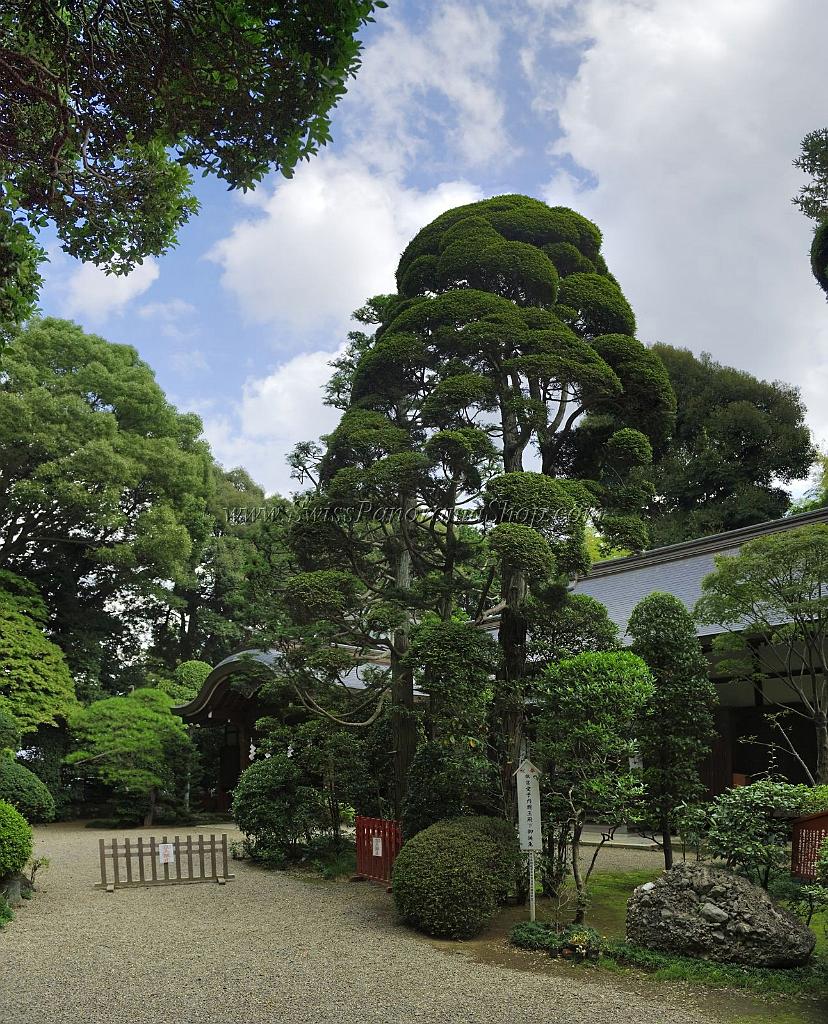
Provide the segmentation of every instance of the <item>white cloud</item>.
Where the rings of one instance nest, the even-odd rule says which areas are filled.
[[[496,159],[500,164],[517,154],[509,144],[502,90],[497,81],[503,50],[502,19],[496,20],[480,5],[455,2],[436,3],[418,10],[419,17],[405,21],[392,10],[383,13],[378,32],[364,51],[361,68],[342,105],[348,127],[346,133],[351,152],[359,155],[368,165],[388,171],[404,172],[416,161],[434,167],[480,166]]]
[[[640,337],[710,351],[716,358],[770,378],[786,379],[801,386],[818,436],[828,435],[828,417],[822,385],[828,377],[828,309],[810,274],[807,256],[812,227],[789,202],[803,181],[791,164],[805,132],[824,125],[824,41],[828,34],[828,6],[815,0],[702,0],[689,6],[684,0],[589,0],[578,7],[578,22],[549,30],[547,45],[570,44],[586,47],[578,74],[567,86],[558,113],[564,136],[553,149],[597,176],[597,188],[581,190],[568,174],[558,172],[543,196],[551,203],[568,203],[596,220],[604,232],[607,257],[638,314]]]
[[[61,296],[62,310],[67,316],[85,319],[93,323],[100,323],[113,314],[122,313],[128,304],[148,290],[159,276],[159,268],[156,260],[148,259],[127,276],[107,275],[93,264],[80,264],[66,277],[58,281],[58,289]]]
[[[269,492],[277,491],[286,495],[300,487],[290,479],[290,472],[285,462],[286,456],[299,441],[316,439],[336,426],[340,412],[322,403],[322,388],[332,373],[328,363],[339,353],[319,351],[297,355],[279,366],[264,378],[247,380],[240,401],[229,413],[205,414],[205,432],[217,458],[228,469],[242,464]]]
[[[137,315],[143,319],[150,319],[158,323],[160,333],[176,342],[183,342],[193,338],[197,333],[191,325],[197,313],[195,306],[178,297],[170,300],[144,304],[136,309]],[[173,358],[174,365],[180,369],[207,368],[203,353],[193,351],[178,351]]]
[[[352,311],[372,295],[395,290],[394,273],[401,251],[414,233],[445,209],[480,198],[480,190],[464,181],[450,181],[424,191],[402,186],[392,178],[370,173],[358,160],[323,155],[301,169],[293,180],[280,182],[260,208],[263,215],[239,222],[228,236],[215,245],[208,256],[222,267],[222,284],[236,296],[248,320],[274,323],[290,330],[342,329]]]
[[[199,349],[195,348],[193,349],[181,349],[174,351],[170,354],[170,363],[175,370],[183,376],[189,376],[198,371],[208,370],[209,363],[203,351]]]
[[[192,315],[196,312],[195,307],[190,303],[178,298],[164,302],[147,303],[137,309],[137,314],[143,318],[158,318],[165,321],[174,321]]]

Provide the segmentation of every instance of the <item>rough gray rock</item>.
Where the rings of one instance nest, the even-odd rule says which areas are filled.
[[[636,888],[628,902],[626,932],[628,941],[642,947],[721,962],[768,967],[792,967],[805,963],[813,951],[816,936],[794,916],[775,905],[765,891],[739,876],[702,864],[680,864],[667,871],[659,879]]]

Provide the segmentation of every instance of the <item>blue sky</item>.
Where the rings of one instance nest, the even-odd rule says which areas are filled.
[[[396,258],[419,227],[450,206],[504,192],[522,192],[583,211],[603,228],[607,260],[637,312],[641,340],[679,344],[768,378],[786,380],[801,386],[817,441],[828,441],[828,308],[810,276],[807,259],[811,226],[789,202],[803,180],[791,164],[804,133],[826,124],[824,42],[828,35],[828,4],[820,0],[542,0],[395,0],[365,32],[364,66],[335,114],[333,143],[289,181],[273,175],[245,197],[206,179],[196,184],[202,213],[181,232],[180,247],[123,279],[108,278],[53,248],[41,304],[45,314],[67,316],[110,340],[135,345],[176,406],[200,413],[217,458],[227,466],[243,465],[271,491],[293,489],[283,458],[294,444],[332,428],[337,415],[320,402],[328,362],[345,339],[351,311],[372,293],[392,290]]]

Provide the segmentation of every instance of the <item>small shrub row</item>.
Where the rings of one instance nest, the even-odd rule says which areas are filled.
[[[548,952],[552,956],[579,961],[595,961],[599,959],[604,947],[604,941],[596,930],[583,924],[569,926],[559,931],[549,922],[523,922],[515,926],[510,933],[510,940],[513,945],[527,950]]]
[[[520,863],[515,830],[505,820],[486,817],[465,817],[438,822],[418,833],[404,844],[395,862],[392,885],[396,906],[403,920],[426,934],[447,938],[470,938],[480,931],[514,888]]]

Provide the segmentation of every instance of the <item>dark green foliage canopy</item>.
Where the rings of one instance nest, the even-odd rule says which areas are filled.
[[[828,218],[816,228],[811,249],[811,265],[814,276],[822,290],[828,295]]]
[[[484,812],[494,813],[498,805],[497,780],[493,766],[480,749],[467,745],[451,745],[433,740],[420,744],[409,772],[408,788],[402,809],[403,836],[407,839],[439,821]]]
[[[0,710],[0,755],[4,751],[16,752],[19,747],[21,739],[21,731],[16,719],[7,711]]]
[[[140,599],[154,592],[160,583],[189,571],[194,536],[206,530],[205,497],[209,490],[211,458],[197,417],[178,413],[167,401],[152,372],[131,347],[109,343],[65,321],[46,319],[32,322],[4,351],[4,374],[0,382],[0,469],[6,494],[0,516],[0,566],[19,571],[38,584],[50,606],[56,635],[64,640],[74,669],[96,679],[115,639],[123,645],[119,662],[138,631],[129,629],[130,621],[142,613]],[[117,595],[123,602],[117,617],[106,606]]]
[[[600,254],[601,236],[596,226],[570,209],[552,207],[523,195],[501,196],[446,212],[419,232],[401,256],[397,277],[401,302],[389,310],[377,342],[359,364],[351,396],[363,406],[387,407],[396,397],[423,388],[440,366],[441,380],[426,409],[481,425],[502,445],[505,472],[522,471],[523,452],[531,445],[538,447],[545,476],[589,481],[578,497],[606,519],[605,532],[628,546],[632,537],[640,548],[647,537],[634,509],[647,499],[648,485],[639,470],[648,464],[649,448],[626,441],[623,473],[607,443],[619,429],[638,431],[654,442],[662,442],[671,424],[675,400],[660,360],[633,338],[636,323],[626,300]]]
[[[52,821],[56,811],[54,798],[40,778],[22,764],[14,760],[12,756],[0,753],[0,801],[5,801],[17,809],[28,821],[37,823]]]
[[[268,758],[256,761],[243,772],[234,790],[232,811],[239,828],[246,836],[252,855],[272,866],[282,866],[291,850],[301,838],[308,837],[320,822],[322,808],[320,795],[305,783],[299,766],[284,754],[275,754]]]
[[[62,650],[44,634],[47,615],[45,605],[36,590],[29,582],[6,571],[0,571],[0,711],[12,717],[19,732],[25,734],[33,732],[41,725],[53,725],[66,721],[77,706],[74,684]]]
[[[162,253],[175,243],[178,228],[197,211],[188,169],[218,176],[232,188],[249,189],[274,168],[289,176],[299,160],[308,158],[330,139],[330,112],[359,66],[358,31],[380,4],[364,0],[332,0],[311,4],[286,0],[271,3],[144,0],[128,4],[85,1],[63,5],[34,2],[0,4],[0,28],[4,49],[0,72],[0,175],[9,201],[27,210],[36,228],[52,219],[67,250],[80,259],[104,265],[113,272],[127,272],[147,256]]]
[[[5,344],[12,328],[28,319],[35,312],[41,280],[38,268],[45,255],[34,241],[22,218],[11,211],[0,207],[0,349]]]
[[[64,760],[81,775],[99,780],[118,794],[129,797],[140,808],[154,794],[164,799],[174,800],[177,787],[186,776],[192,753],[190,740],[182,721],[170,712],[172,701],[167,695],[156,689],[144,688],[135,690],[127,696],[106,698],[79,710],[72,717],[70,724],[75,749]]]
[[[530,598],[527,607],[527,619],[529,630],[528,652],[531,661],[540,666],[557,662],[588,651],[612,651],[620,646],[618,627],[609,617],[605,606],[590,595],[575,593],[567,593],[561,605],[551,615],[546,603]]]
[[[655,460],[657,501],[651,507],[651,528],[654,545],[672,543],[782,517],[792,501],[783,485],[807,475],[815,456],[799,391],[788,384],[763,382],[748,373],[714,362],[707,354],[697,357],[688,351],[658,343],[652,350],[666,365],[677,400],[675,433],[670,445],[657,451]]]

